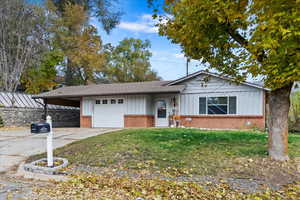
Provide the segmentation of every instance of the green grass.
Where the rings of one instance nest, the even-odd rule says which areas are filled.
[[[121,168],[137,170],[146,168],[152,170],[157,171],[176,168],[183,171],[187,169],[196,174],[217,174],[217,172],[224,169],[229,166],[233,159],[240,158],[259,158],[267,156],[267,134],[259,132],[243,131],[204,131],[193,129],[130,129],[108,133],[79,141],[66,146],[55,151],[55,156],[64,157],[68,159],[71,163],[77,165],[79,164],[102,167]],[[296,157],[300,156],[300,135],[290,135],[289,139],[290,157]],[[32,160],[42,156],[40,155],[29,158]]]

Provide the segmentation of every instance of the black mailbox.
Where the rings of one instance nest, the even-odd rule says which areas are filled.
[[[41,123],[32,123],[31,126],[31,133],[49,133],[50,131],[50,127],[49,123],[45,123],[39,122]]]

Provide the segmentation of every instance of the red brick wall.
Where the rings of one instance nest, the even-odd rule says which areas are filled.
[[[91,116],[82,116],[81,114],[80,121],[80,127],[83,128],[91,128],[92,127]]]
[[[124,127],[127,128],[131,127],[132,128],[149,127],[153,127],[154,125],[154,116],[152,115],[124,115]]]
[[[180,125],[182,125],[186,127],[207,128],[226,129],[244,129],[255,128],[264,129],[265,127],[265,119],[263,115],[259,116],[253,116],[235,115],[229,116],[231,115],[219,115],[191,116],[185,115],[187,116],[181,116]],[[247,123],[250,122],[250,124]]]
[[[80,104],[80,127],[83,128],[92,128],[92,121],[91,116],[83,116],[82,113],[82,99],[81,97]]]

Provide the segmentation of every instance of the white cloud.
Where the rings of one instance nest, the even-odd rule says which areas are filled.
[[[141,18],[145,20],[154,21],[151,14],[143,14]]]
[[[154,26],[151,26],[151,25],[140,22],[121,22],[118,27],[122,29],[124,29],[136,32],[152,33],[156,33],[158,32],[158,28]]]
[[[173,55],[175,56],[173,57],[180,58],[184,58],[186,56],[182,53],[177,53]]]
[[[124,21],[119,24],[118,26],[119,28],[135,32],[152,33],[157,33],[158,31],[158,27],[155,26],[156,22],[157,21],[152,19],[152,15],[148,14],[145,14],[140,17],[140,20],[133,22]]]

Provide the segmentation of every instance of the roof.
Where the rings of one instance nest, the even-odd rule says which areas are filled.
[[[214,73],[201,70],[184,77],[178,79],[173,81],[168,81],[170,82],[165,85],[171,86],[182,82],[186,80],[190,79],[199,75],[203,74],[216,77],[219,78],[229,81],[234,81],[234,79],[227,77]],[[239,83],[245,85],[252,87],[253,87],[265,90],[270,90],[267,88],[263,87],[263,83],[252,83],[244,81]]]
[[[116,95],[135,94],[139,94],[162,93],[179,93],[183,91],[185,87],[184,85],[180,85],[179,83],[192,78],[201,74],[205,74],[211,76],[217,77],[229,81],[234,81],[233,79],[228,77],[222,76],[218,74],[205,71],[201,70],[201,71],[196,72],[187,76],[183,77],[173,81],[150,81],[142,82],[122,83],[100,84],[89,85],[79,86],[74,86],[62,87],[48,92],[42,93],[32,97],[35,98],[63,98],[72,97],[95,96]],[[264,90],[269,90],[268,88],[264,88],[263,85],[256,83],[244,82],[239,83],[245,85],[252,87]]]
[[[72,97],[95,96],[115,95],[124,94],[136,94],[159,93],[177,93],[182,92],[185,86],[181,85],[174,85],[170,86],[166,85],[171,81],[149,81],[145,82],[121,83],[103,84],[99,84],[80,86],[71,86],[59,88],[48,92],[42,93],[33,97],[34,98],[54,98],[61,97],[59,98],[68,97]]]
[[[35,99],[37,100],[32,99],[32,95],[21,93],[1,92],[0,93],[0,107],[4,107],[9,108],[13,107],[16,108],[31,108],[36,109],[40,108],[40,109],[44,108],[43,105],[44,104],[42,100],[40,99]],[[68,106],[64,106],[58,105],[48,104],[48,109],[61,110],[77,109],[78,108]]]

